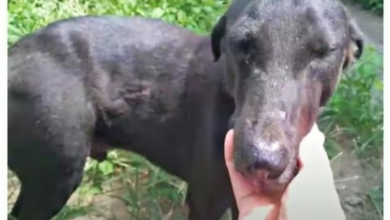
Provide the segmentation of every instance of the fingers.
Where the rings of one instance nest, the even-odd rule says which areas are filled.
[[[253,187],[249,181],[239,173],[235,170],[234,164],[233,153],[233,137],[234,133],[231,129],[227,134],[225,140],[225,146],[224,150],[225,156],[225,161],[231,181],[233,190],[236,198],[239,200],[243,199],[254,193],[254,191]]]
[[[233,137],[234,133],[232,128],[231,130],[229,130],[225,138],[225,143],[224,141],[225,148],[224,146],[225,160],[227,166],[228,164],[228,167],[232,166],[233,162]]]
[[[252,210],[257,207],[258,209],[257,214],[254,214],[258,220],[266,220],[265,216],[267,216],[270,214],[270,210],[274,207],[268,198],[259,194],[258,195],[258,190],[250,181],[235,170],[233,151],[234,153],[233,140],[234,133],[231,129],[227,134],[225,138],[225,152],[224,150],[225,158],[225,162],[227,167],[235,197],[240,214],[240,216],[245,216],[250,213],[252,213]],[[276,216],[277,210],[272,212]],[[270,218],[273,220],[274,218]]]

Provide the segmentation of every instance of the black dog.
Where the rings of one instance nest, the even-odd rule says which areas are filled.
[[[8,93],[8,150],[9,168],[16,173],[22,184],[20,194],[10,214],[21,220],[48,220],[59,212],[82,179],[84,164],[88,155],[103,160],[107,150],[113,146],[133,151],[144,156],[157,165],[188,182],[187,203],[190,209],[189,220],[217,220],[231,206],[236,220],[237,212],[223,158],[223,141],[230,124],[235,130],[235,155],[237,170],[261,185],[266,192],[273,193],[282,190],[294,176],[299,142],[306,135],[316,118],[318,109],[326,103],[333,93],[342,70],[348,67],[362,53],[363,41],[357,29],[351,22],[343,7],[333,0],[308,0],[304,1],[286,0],[242,0],[233,2],[226,14],[222,16],[210,37],[199,36],[185,29],[153,19],[106,16],[73,18],[56,22],[21,39],[9,49]]]

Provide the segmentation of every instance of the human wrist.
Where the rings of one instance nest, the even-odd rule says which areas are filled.
[[[346,220],[340,202],[339,196],[335,187],[333,179],[333,173],[327,170],[323,171],[318,169],[314,174],[313,170],[306,170],[298,175],[296,180],[295,178],[288,188],[285,195],[284,200],[286,211],[286,215],[292,220],[297,218],[301,220],[310,220],[314,219],[319,220]],[[324,207],[328,207],[325,210]]]
[[[239,220],[277,220],[278,212],[278,210],[273,207],[275,206],[270,205],[268,206],[263,206],[253,207],[249,212],[243,213],[240,212]]]

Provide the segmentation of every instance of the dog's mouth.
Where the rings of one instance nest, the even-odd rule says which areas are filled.
[[[249,166],[241,170],[240,172],[252,185],[255,190],[256,188],[256,193],[273,197],[276,195],[280,195],[285,190],[288,185],[298,172],[299,168],[298,164],[298,159],[296,159],[297,163],[290,163],[282,173],[275,173],[259,168],[254,168]]]
[[[243,174],[248,178],[255,179],[261,181],[273,182],[277,182],[278,177],[279,179],[280,174],[271,173],[271,172],[265,170],[261,170],[253,168],[254,167],[247,166]]]
[[[285,183],[279,182],[276,177],[276,179],[273,179],[267,174],[262,171],[255,171],[245,178],[248,178],[253,186],[257,193],[264,195],[267,195],[271,197],[280,194],[286,188],[287,184]]]

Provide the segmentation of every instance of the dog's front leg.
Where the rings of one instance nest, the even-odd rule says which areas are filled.
[[[191,174],[188,183],[187,203],[189,207],[189,220],[218,220],[222,217],[224,213],[234,202],[230,181],[224,161],[223,155],[219,155],[215,150],[216,148],[212,144],[205,141],[200,141],[200,142],[194,155],[194,162],[191,170]]]

